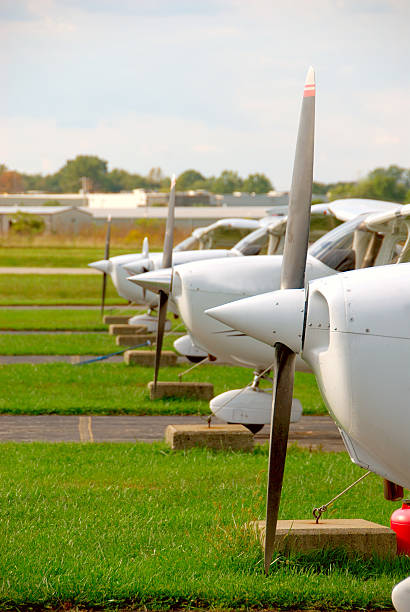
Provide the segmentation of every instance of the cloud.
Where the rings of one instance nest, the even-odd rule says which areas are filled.
[[[142,172],[159,164],[168,172],[194,166],[205,173],[218,173],[225,168],[235,168],[243,174],[260,170],[268,174],[279,189],[289,187],[304,74],[310,62],[317,68],[318,95],[317,112],[316,176],[324,180],[355,177],[360,170],[392,162],[408,165],[409,91],[406,79],[409,58],[408,35],[409,4],[406,0],[344,1],[323,0],[276,2],[269,0],[201,0],[197,2],[158,0],[123,0],[30,0],[26,2],[3,0],[0,7],[0,51],[7,60],[3,65],[3,95],[0,99],[0,127],[9,140],[2,138],[1,153],[7,164],[31,171],[57,169],[68,158],[81,153],[92,153],[108,159],[111,164]]]

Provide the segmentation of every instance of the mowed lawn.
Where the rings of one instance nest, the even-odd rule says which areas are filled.
[[[76,333],[67,332],[58,334],[38,334],[34,333],[25,335],[23,334],[0,334],[0,355],[102,355],[118,351],[125,350],[130,347],[116,345],[115,336],[106,334]],[[163,350],[173,350],[173,342],[180,336],[169,333],[164,336]],[[140,347],[140,349],[154,350],[153,344],[155,337],[153,334],[150,349],[147,347]],[[133,341],[133,347],[135,348],[140,346],[141,342]]]
[[[30,274],[16,275],[0,275],[0,305],[19,305],[36,304],[43,305],[76,304],[98,305],[101,299],[102,275],[54,275]],[[113,285],[110,277],[107,278],[106,304],[126,304],[126,301],[119,297]]]
[[[1,266],[8,267],[85,267],[90,263],[104,258],[104,247],[98,248],[92,247],[8,247],[0,247],[0,256]],[[131,246],[127,248],[111,248],[110,253],[111,256],[140,252],[140,248]]]
[[[245,529],[245,524],[264,517],[267,457],[267,447],[258,448],[252,453],[215,452],[199,449],[175,453],[163,444],[7,444],[2,445],[0,460],[0,510],[2,517],[2,536],[0,540],[0,606],[7,609],[53,606],[64,610],[72,606],[104,608],[173,609],[315,609],[320,610],[391,609],[390,595],[392,586],[410,573],[409,558],[396,558],[390,561],[349,559],[341,552],[286,556],[275,554],[269,578],[264,576],[261,549],[252,531]],[[363,472],[343,453],[310,452],[293,447],[288,453],[280,518],[309,518],[313,508],[327,501]],[[371,475],[328,511],[329,518],[362,518],[388,525],[391,512],[398,505],[383,500],[381,478]]]
[[[58,330],[77,331],[101,331],[108,330],[108,325],[104,324],[99,308],[85,310],[64,308],[30,309],[18,310],[10,308],[0,309],[0,332],[3,330],[13,330],[22,331],[27,330],[50,331]],[[145,313],[147,310],[139,309],[132,306],[119,308],[111,307],[105,308],[104,314],[109,315],[127,315],[130,317]],[[183,330],[184,326],[180,319],[176,319],[171,315],[167,315],[170,321],[173,329]]]
[[[99,309],[87,310],[79,310],[57,309],[38,310],[34,308],[26,310],[0,309],[0,330],[66,330],[89,331],[100,331],[107,330],[108,326],[103,323],[101,314]],[[132,315],[135,312],[130,309],[120,311],[111,309],[107,309],[105,314],[111,314],[115,313]]]
[[[9,390],[0,396],[0,413],[29,414],[57,413],[62,414],[209,414],[209,402],[174,398],[153,401],[149,399],[147,383],[153,379],[153,369],[149,367],[132,366],[103,362],[94,364],[76,365],[62,363],[38,365],[22,364],[0,366],[0,387]],[[252,372],[248,369],[204,364],[185,376],[182,380],[210,382],[214,384],[215,395],[236,388],[242,388],[252,380]],[[305,414],[327,414],[313,375],[305,373],[296,373],[294,394],[302,403]],[[161,368],[159,379],[177,381],[179,374],[187,369],[188,365],[184,366]]]

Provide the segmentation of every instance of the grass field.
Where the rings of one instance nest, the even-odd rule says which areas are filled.
[[[0,413],[31,414],[58,413],[66,414],[209,414],[208,402],[185,399],[169,399],[150,401],[146,386],[153,376],[153,368],[132,366],[128,367],[123,364],[111,364],[105,362],[96,364],[74,365],[61,363],[40,365],[21,364],[0,366],[0,387],[4,389],[12,389],[13,393],[4,393],[0,398]],[[207,365],[199,367],[184,377],[184,380],[210,382],[214,384],[215,395],[231,389],[243,387],[251,381],[252,373],[249,369]],[[313,375],[304,373],[296,373],[295,396],[301,400],[305,414],[327,414],[323,403]],[[160,369],[160,380],[178,380],[177,373],[187,369],[178,365],[177,367]]]
[[[104,258],[104,247],[100,248],[74,247],[14,247],[0,247],[0,256],[1,266],[32,267],[85,267],[90,263]],[[112,248],[110,255],[112,256],[136,252],[140,252],[141,248],[131,246],[127,248]]]
[[[264,516],[267,448],[258,448],[252,453],[220,453],[197,449],[182,453],[171,452],[164,444],[9,444],[3,444],[0,459],[0,510],[3,518],[0,545],[0,606],[8,609],[34,606],[67,609],[71,606],[106,608],[171,609],[200,608],[215,609],[315,609],[326,610],[391,608],[390,593],[394,584],[410,573],[409,558],[397,558],[392,561],[348,559],[341,553],[314,553],[304,556],[275,556],[269,578],[263,575],[261,549],[252,533],[244,529],[245,523]],[[314,507],[329,499],[362,473],[345,454],[320,453],[292,448],[288,454],[280,517],[307,518]],[[381,479],[372,475],[339,501],[329,512],[329,518],[363,518],[387,525],[392,511],[397,505],[383,500]]]
[[[23,275],[0,275],[0,304],[9,305],[41,304],[45,305],[72,304],[99,304],[101,300],[101,275],[49,275],[25,274]],[[126,301],[119,297],[109,276],[108,278],[106,304],[126,304]]]
[[[107,330],[108,326],[103,323],[99,309],[91,310],[67,310],[57,309],[37,310],[34,308],[29,310],[0,309],[0,330],[37,330],[42,331],[51,330],[100,331]],[[133,315],[136,311],[131,309],[123,310],[106,309],[105,314],[112,314],[116,313]]]
[[[30,334],[26,335],[14,334],[0,334],[0,355],[102,355],[116,351],[124,350],[128,347],[122,346],[117,346],[115,342],[115,337],[104,333],[98,334],[77,333],[73,334],[69,332],[65,334]],[[163,350],[173,350],[173,343],[178,336],[173,334],[168,334],[164,337]],[[155,350],[151,347],[140,347],[149,350]]]
[[[0,310],[0,330],[27,330],[52,331],[56,330],[91,331],[99,331],[108,330],[108,325],[103,324],[100,309],[86,310],[54,309],[38,310],[34,308],[26,310],[19,310],[5,308]],[[134,316],[146,312],[145,310],[137,309],[131,306],[118,308],[112,307],[105,308],[104,314],[110,315],[115,314]],[[181,319],[176,319],[171,315],[167,316],[171,322],[173,329],[184,330],[184,326],[181,322]]]

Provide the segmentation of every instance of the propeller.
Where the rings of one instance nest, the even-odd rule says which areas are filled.
[[[312,67],[308,70],[305,84],[298,133],[290,196],[288,217],[281,273],[281,290],[304,288],[306,259],[308,246],[310,212],[313,174],[315,103],[315,82],[314,71]],[[273,395],[268,473],[264,568],[267,575],[272,560],[286,455],[293,391],[295,360],[296,352],[279,341],[275,346],[275,378]]]
[[[111,229],[111,215],[109,215],[107,219],[107,226],[105,246],[104,256],[104,260],[107,261],[109,260],[110,247]],[[106,290],[107,276],[107,272],[105,271],[103,272],[102,287],[101,312],[102,316],[104,312],[105,300]]]
[[[172,267],[172,260],[174,225],[175,193],[176,179],[174,174],[172,177],[171,184],[168,207],[168,213],[165,232],[162,263],[161,268],[168,268]],[[160,289],[159,292],[159,304],[156,342],[155,365],[154,374],[154,390],[156,389],[164,334],[166,319],[168,299],[168,294]]]
[[[142,250],[142,257],[147,259],[148,257],[149,259],[149,244],[148,237],[146,236],[143,241]]]

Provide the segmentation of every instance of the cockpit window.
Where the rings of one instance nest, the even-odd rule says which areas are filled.
[[[221,225],[201,234],[198,238],[194,236],[190,236],[184,240],[175,247],[175,250],[180,251],[203,249],[209,249],[224,248],[229,249],[245,236],[246,237],[252,230],[246,227],[242,228]]]
[[[242,255],[247,256],[253,255],[266,254],[267,252],[269,240],[269,235],[267,227],[263,227],[254,231],[240,241],[235,245],[235,250],[240,252]]]
[[[360,226],[363,220],[363,215],[351,221],[344,223],[328,233],[313,244],[309,250],[309,254],[316,258],[329,267],[339,272],[351,270],[355,269],[357,264],[356,259],[356,253],[353,247],[354,233],[356,229]]]
[[[197,238],[193,236],[190,236],[184,240],[177,245],[175,246],[174,250],[177,251],[195,250],[199,248],[199,242]]]

